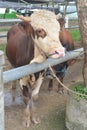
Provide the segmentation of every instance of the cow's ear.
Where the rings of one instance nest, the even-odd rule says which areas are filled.
[[[58,18],[58,22],[59,22],[61,27],[63,27],[65,23],[65,19],[64,18],[60,18],[59,20]]]
[[[61,28],[64,26],[65,22],[65,20],[63,16],[61,15],[63,14],[58,13],[56,16],[56,18],[59,23]]]
[[[20,15],[16,14],[16,17],[27,22],[30,22],[31,20],[31,18],[29,17],[25,17],[22,15]]]

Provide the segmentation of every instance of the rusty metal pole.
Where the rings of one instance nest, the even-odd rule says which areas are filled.
[[[4,55],[3,51],[0,51],[0,130],[4,130],[4,93],[3,89],[4,91],[3,86],[3,66],[5,62],[4,59]]]
[[[54,0],[52,0],[52,5],[53,11],[54,13]]]

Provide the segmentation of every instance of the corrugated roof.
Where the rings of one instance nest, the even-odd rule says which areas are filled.
[[[24,7],[22,8],[26,8],[26,5],[29,5],[27,3],[31,4],[29,3],[34,4],[50,4],[48,3],[54,1],[56,3],[63,3],[67,0],[3,0],[1,1],[0,2],[0,8],[14,8],[15,9]],[[70,0],[68,1],[72,1],[74,0]],[[29,8],[29,7],[28,6],[28,8]]]
[[[17,2],[19,2],[24,1],[30,3],[43,3],[52,2],[52,0],[1,0],[2,1]],[[53,0],[55,2],[63,2],[67,0],[65,0]],[[70,0],[67,2],[72,1],[76,1],[74,0]]]

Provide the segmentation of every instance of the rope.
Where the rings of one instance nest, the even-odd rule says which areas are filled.
[[[54,78],[56,78],[56,79],[62,86],[63,87],[70,92],[76,95],[78,95],[87,97],[87,95],[86,94],[82,94],[74,91],[70,89],[61,82],[59,78],[58,78],[50,65],[49,66],[49,67],[52,72]]]

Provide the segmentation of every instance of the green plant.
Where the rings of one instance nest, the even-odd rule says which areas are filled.
[[[77,92],[77,94],[79,97],[83,99],[87,99],[87,88],[85,88],[83,83],[80,83],[74,86],[74,91]],[[78,93],[79,93],[79,94]]]

